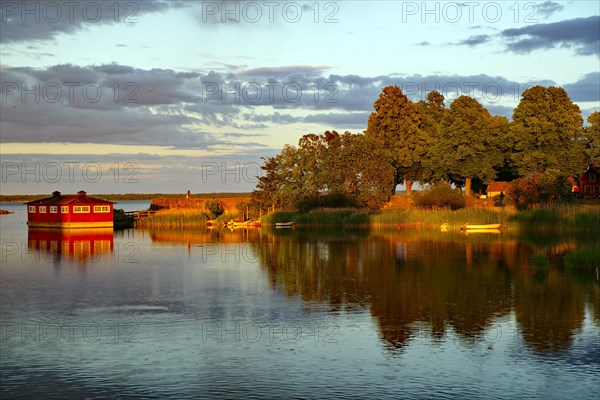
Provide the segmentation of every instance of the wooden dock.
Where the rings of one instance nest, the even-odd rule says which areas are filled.
[[[134,222],[140,220],[147,218],[157,212],[154,210],[139,210],[137,211],[115,212],[113,222],[115,228],[122,229],[131,228],[134,226]]]

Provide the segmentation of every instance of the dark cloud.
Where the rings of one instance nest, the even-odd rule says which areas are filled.
[[[490,114],[495,115],[507,117],[508,119],[512,119],[512,116],[514,109],[513,107],[504,106],[492,104],[493,105],[487,105],[486,107],[490,113]]]
[[[487,35],[473,35],[475,36],[471,36],[467,39],[457,43],[457,45],[464,45],[472,47],[489,42],[491,40],[491,36]]]
[[[185,6],[186,2],[171,2],[164,0],[129,1],[125,0],[105,1],[80,0],[76,2],[47,2],[36,0],[25,0],[21,1],[2,1],[0,9],[0,42],[4,44],[20,42],[30,42],[52,40],[61,34],[69,34],[101,24],[135,24],[148,13],[161,12],[173,7]]]
[[[364,129],[373,104],[385,86],[397,84],[412,101],[424,100],[430,91],[437,90],[445,96],[447,105],[461,95],[472,96],[495,113],[505,115],[518,104],[523,89],[536,84],[545,86],[556,85],[554,81],[515,82],[499,76],[479,75],[393,75],[367,76],[326,74],[323,66],[296,66],[254,69],[231,66],[232,72],[184,72],[167,69],[143,69],[117,64],[86,66],[62,64],[40,69],[25,67],[2,67],[1,129],[4,142],[38,143],[43,142],[101,143],[157,145],[185,148],[208,149],[223,145],[233,148],[257,148],[262,146],[252,137],[275,125],[308,124],[342,131]],[[598,73],[586,75],[581,81],[565,86],[574,101],[590,101],[598,98]],[[229,136],[213,132],[229,132]]]
[[[579,55],[592,55],[600,53],[600,16],[592,16],[585,18],[579,18],[552,23],[530,25],[519,28],[509,29],[502,31],[501,35],[507,42],[507,46],[508,50],[518,53],[527,53],[539,49],[546,49],[558,47],[571,48]]]
[[[579,102],[596,102],[600,103],[600,72],[595,71],[587,74],[576,82],[563,85],[563,87],[569,94],[572,101]]]
[[[278,112],[269,115],[253,114],[245,114],[244,118],[260,123],[265,123],[269,122],[280,125],[284,125],[301,123],[316,124],[324,126],[323,130],[330,129],[341,131],[356,129],[362,130],[366,129],[366,125],[371,111],[365,111],[363,112],[334,112],[310,114],[306,116],[293,116],[289,114],[282,114]]]
[[[289,75],[293,73],[302,74],[308,76],[320,76],[325,70],[332,68],[328,66],[309,66],[306,65],[302,66],[296,66],[274,67],[268,67],[249,69],[240,71],[241,74],[259,77],[280,77]]]

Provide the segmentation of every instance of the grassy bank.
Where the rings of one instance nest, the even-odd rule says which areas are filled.
[[[367,227],[371,225],[369,211],[353,209],[323,209],[321,210],[315,210],[306,213],[294,212],[277,212],[264,215],[261,220],[263,225],[273,225],[280,222],[294,222],[297,226],[312,227],[332,227],[336,226],[355,227]]]
[[[479,207],[467,208],[454,211],[445,209],[429,210],[413,208],[405,209],[388,209],[372,212],[362,209],[321,209],[303,213],[284,211],[263,215],[261,221],[264,225],[271,226],[278,222],[292,222],[301,227],[331,227],[364,228],[415,227],[438,228],[443,224],[448,224],[450,230],[458,230],[464,223],[477,224],[501,223],[510,229],[557,231],[564,230],[592,231],[596,232],[600,231],[600,204],[593,203],[532,209],[519,212],[509,207],[502,208],[498,207],[483,208]],[[136,226],[151,227],[189,227],[205,225],[208,218],[205,211],[187,208],[162,210],[141,222]],[[217,218],[217,222],[224,223],[232,219],[239,219],[243,216],[241,211],[230,211]]]
[[[262,219],[263,224],[272,225],[278,222],[294,222],[299,226],[313,227],[328,226],[361,227],[383,228],[388,227],[425,227],[438,228],[443,224],[449,224],[450,229],[459,229],[464,223],[475,224],[482,224],[501,223],[512,229],[577,230],[600,231],[600,203],[596,204],[580,204],[534,209],[518,212],[513,208],[508,207],[476,208],[467,208],[454,211],[445,209],[435,210],[429,210],[412,208],[408,209],[389,209],[373,212],[367,210],[347,209],[328,209],[314,210],[306,213],[292,212],[278,212],[265,215]]]
[[[493,223],[507,223],[511,213],[484,209],[465,209],[456,211],[446,210],[391,209],[373,212],[367,210],[345,209],[340,210],[332,209],[323,210],[315,210],[307,213],[289,212],[276,212],[263,216],[262,223],[268,225],[272,225],[278,222],[294,222],[299,226],[316,227],[323,226],[368,227],[378,228],[404,226],[438,227],[445,223],[457,229],[464,223],[474,223],[478,224]]]
[[[521,227],[531,229],[544,229],[557,230],[564,229],[571,230],[575,229],[582,230],[591,230],[595,231],[600,230],[600,203],[596,205],[592,204],[583,204],[556,206],[551,207],[526,210],[515,214],[511,219],[515,223]]]
[[[148,217],[135,222],[135,226],[139,228],[167,228],[204,227],[210,219],[205,210],[194,208],[179,208],[175,209],[168,209],[160,210]],[[226,212],[214,220],[219,224],[223,224],[231,220],[242,219],[243,212]]]

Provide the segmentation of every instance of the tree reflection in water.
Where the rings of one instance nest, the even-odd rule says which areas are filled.
[[[450,332],[466,343],[482,340],[485,333],[497,320],[514,312],[519,331],[528,346],[537,351],[558,351],[570,348],[575,332],[582,327],[585,306],[591,308],[596,325],[600,320],[598,286],[593,273],[576,275],[563,270],[561,263],[562,254],[581,246],[576,237],[566,237],[559,241],[554,235],[547,243],[538,234],[534,243],[517,237],[492,235],[470,236],[424,231],[360,234],[353,233],[302,231],[282,236],[271,236],[253,243],[261,266],[267,270],[273,287],[282,290],[290,296],[298,295],[308,303],[318,302],[326,305],[330,311],[351,311],[357,308],[368,309],[379,326],[382,337],[391,349],[400,349],[422,334],[424,325],[433,340],[441,340]],[[535,261],[540,257],[548,261],[544,266]]]

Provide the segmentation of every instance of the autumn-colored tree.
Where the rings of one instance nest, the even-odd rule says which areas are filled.
[[[587,118],[587,122],[591,125],[584,127],[584,136],[586,152],[585,152],[588,163],[594,160],[600,160],[600,112],[596,111]]]
[[[210,198],[204,201],[204,208],[210,213],[210,217],[211,219],[215,219],[216,218],[224,213],[224,208],[220,201]]]
[[[265,174],[261,177],[253,194],[253,201],[278,207],[305,210],[320,206],[358,206],[376,209],[388,201],[395,183],[393,167],[388,163],[388,153],[379,146],[376,139],[347,132],[342,135],[328,131],[321,135],[311,134],[304,135],[299,141],[298,147],[287,145],[277,156],[266,159],[262,168]]]
[[[496,176],[496,169],[503,163],[503,156],[501,146],[501,136],[508,122],[502,117],[492,117],[487,110],[473,98],[466,96],[461,96],[452,102],[450,108],[445,114],[440,125],[440,134],[432,147],[431,162],[439,168],[434,178],[451,181],[459,185],[465,183],[465,195],[471,195],[471,184],[473,179],[478,179],[487,184],[494,180]]]
[[[435,133],[435,127],[440,124],[444,116],[446,110],[444,103],[445,97],[437,91],[430,91],[426,97],[426,101],[422,100],[416,103],[417,111],[421,118],[421,127],[431,134]]]
[[[567,177],[560,171],[552,169],[548,169],[542,173],[538,172],[530,175],[513,181],[508,192],[508,199],[509,203],[514,205],[518,210],[522,210],[541,205],[570,202],[573,198],[572,189]]]
[[[389,154],[383,149],[379,147],[377,139],[360,134],[351,134],[347,132],[341,137],[341,145],[339,149],[339,157],[334,157],[335,163],[330,166],[327,171],[334,171],[342,177],[337,177],[343,184],[334,188],[344,193],[359,205],[372,209],[377,209],[383,206],[390,198],[396,185],[393,166],[388,161]],[[333,175],[330,181],[335,182]]]
[[[398,86],[386,86],[374,104],[375,111],[370,116],[368,122],[367,135],[378,139],[382,147],[389,151],[390,161],[395,170],[395,178],[397,184],[405,183],[407,196],[411,196],[411,189],[414,182],[423,181],[423,166],[430,140],[426,131],[422,129],[420,117],[414,104],[404,95]]]
[[[580,139],[583,121],[579,107],[572,102],[564,88],[535,86],[523,92],[522,99],[514,111],[510,132],[511,139],[514,143],[514,152],[512,157],[520,176],[525,176],[537,172],[543,172],[549,169],[557,170],[569,176],[575,175],[581,171],[584,152],[584,145]]]
[[[432,91],[427,94],[426,101],[422,100],[416,103],[416,108],[421,120],[421,127],[427,134],[431,143],[435,143],[438,139],[440,135],[440,124],[447,110],[444,104],[444,96],[436,91]],[[423,163],[423,181],[428,182],[434,181],[436,175],[439,171],[439,166],[432,162],[431,152],[431,146],[429,145],[427,154],[424,158]]]

